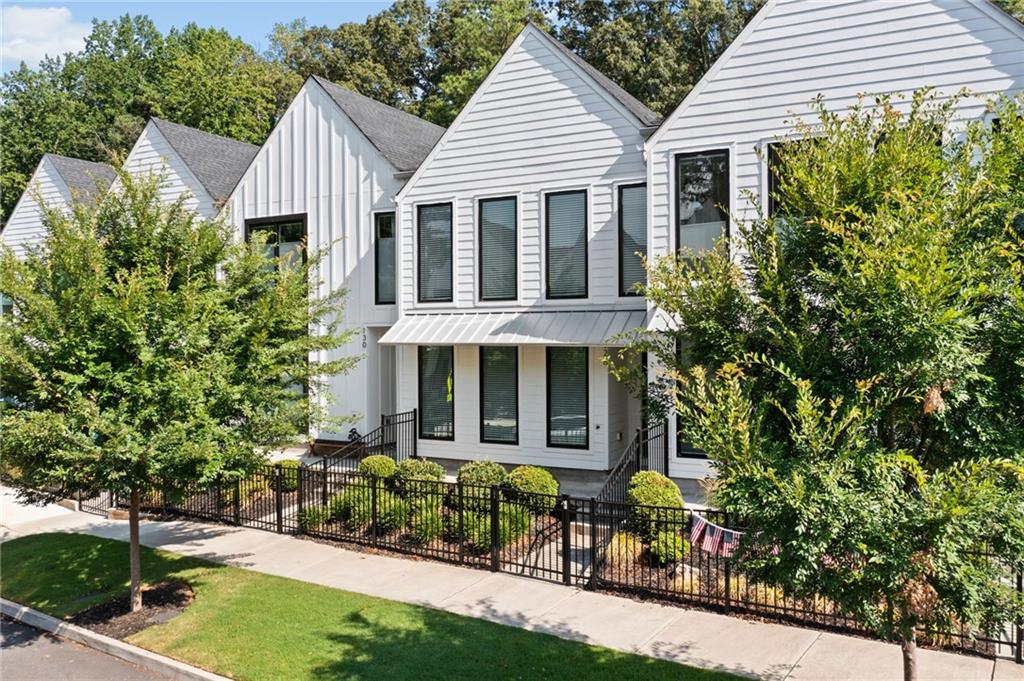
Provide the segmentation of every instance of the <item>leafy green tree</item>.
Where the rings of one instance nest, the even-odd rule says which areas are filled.
[[[342,293],[312,299],[308,296],[319,275],[320,253],[311,254],[306,262],[279,259],[269,268],[259,236],[247,244],[234,244],[225,223],[200,219],[179,201],[169,206],[160,201],[159,178],[136,179],[122,173],[119,187],[94,208],[76,207],[70,215],[54,210],[46,212],[46,243],[20,262],[8,248],[0,256],[0,291],[14,302],[14,312],[0,318],[0,391],[9,405],[0,416],[0,456],[25,497],[49,499],[109,490],[130,501],[130,565],[133,610],[141,607],[138,528],[141,496],[151,489],[176,496],[192,486],[243,476],[264,460],[265,450],[293,441],[326,421],[326,377],[346,371],[358,360],[336,355],[350,335],[338,329]]]
[[[901,113],[885,99],[838,116],[820,104],[815,125],[799,124],[778,149],[780,176],[776,213],[743,223],[736,255],[724,244],[700,257],[669,256],[650,264],[647,297],[677,322],[672,332],[641,334],[630,350],[652,352],[667,370],[660,383],[678,416],[683,437],[709,454],[718,475],[713,499],[746,519],[750,527],[740,558],[743,570],[798,597],[823,596],[864,625],[903,644],[906,679],[914,678],[915,643],[920,631],[992,632],[1009,620],[1024,618],[1024,599],[1011,588],[1008,576],[1024,568],[1024,229],[1024,98],[997,104],[998,125],[974,122],[962,133],[948,133],[959,98],[940,103],[924,92],[916,94],[909,112]]]
[[[1024,22],[1024,0],[994,0],[995,4],[1019,21]]]

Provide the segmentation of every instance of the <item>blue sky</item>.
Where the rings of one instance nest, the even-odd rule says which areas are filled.
[[[224,28],[262,50],[268,47],[267,37],[275,24],[305,17],[310,25],[324,24],[334,26],[347,21],[361,21],[391,4],[391,0],[355,0],[324,2],[262,2],[253,0],[233,2],[162,2],[152,1],[118,2],[77,2],[73,1],[25,2],[2,0],[3,21],[0,30],[0,60],[4,71],[16,67],[23,60],[33,66],[46,54],[60,54],[81,49],[92,19],[114,19],[126,13],[149,15],[163,32],[191,21],[203,26]]]

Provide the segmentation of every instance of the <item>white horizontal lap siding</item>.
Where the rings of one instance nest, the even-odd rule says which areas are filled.
[[[462,460],[492,460],[511,465],[525,464],[593,470],[607,470],[609,457],[609,374],[600,361],[603,349],[589,348],[589,447],[585,450],[547,446],[547,414],[546,351],[543,346],[519,346],[519,445],[480,443],[479,345],[454,347],[455,365],[454,369],[455,441],[418,439],[417,453],[423,457]],[[406,411],[418,407],[418,351],[415,345],[396,346],[399,380],[398,411]]]
[[[50,208],[65,209],[71,204],[71,193],[49,160],[44,157],[31,178],[25,191],[17,203],[0,235],[0,242],[11,248],[17,257],[24,256],[27,248],[40,245],[45,241],[48,232],[43,221],[43,210],[36,198],[41,199],[43,204]]]
[[[244,238],[246,219],[305,214],[309,252],[327,248],[320,273],[320,294],[345,289],[344,327],[357,329],[357,335],[338,355],[365,357],[350,373],[330,379],[331,415],[360,415],[354,426],[363,433],[377,426],[375,378],[366,356],[375,352],[372,333],[366,327],[391,325],[397,316],[396,305],[375,305],[375,279],[373,213],[394,210],[394,197],[401,185],[394,177],[395,170],[316,83],[306,82],[248,168],[228,202],[228,217],[239,239]],[[342,432],[317,434],[325,438],[345,439],[349,426],[343,427]]]
[[[966,87],[976,94],[957,113],[963,120],[982,117],[987,98],[1003,93],[1012,94],[1024,89],[1024,30],[983,3],[964,0],[931,0],[832,2],[802,0],[779,2],[760,18],[694,95],[685,101],[680,115],[672,116],[649,144],[650,251],[655,255],[666,255],[674,245],[674,158],[677,153],[721,149],[730,150],[731,203],[735,218],[750,218],[757,207],[743,195],[752,191],[763,205],[767,182],[766,167],[756,150],[790,132],[795,118],[813,123],[816,119],[808,104],[820,93],[829,109],[840,113],[856,102],[859,94],[894,93],[896,105],[906,107],[914,90],[934,86],[942,96],[949,96]],[[674,474],[690,477],[703,475],[709,468],[706,462],[672,457]]]
[[[141,177],[153,175],[162,177],[163,181],[160,191],[161,200],[167,203],[173,203],[185,195],[184,205],[205,218],[213,218],[219,211],[213,199],[192,172],[185,164],[160,132],[154,123],[150,122],[145,127],[126,159],[123,168],[128,173],[134,176]]]
[[[456,309],[517,310],[539,305],[563,308],[603,306],[643,307],[642,301],[618,296],[618,252],[615,190],[618,183],[644,181],[646,170],[642,153],[643,140],[636,121],[586,79],[545,41],[528,32],[492,75],[403,195],[401,222],[401,296],[403,311]],[[584,189],[588,194],[588,234],[589,294],[588,299],[552,301],[545,300],[544,192]],[[479,302],[478,202],[481,198],[515,196],[518,201],[518,301]],[[416,205],[451,201],[454,205],[454,303],[421,305],[417,302]]]

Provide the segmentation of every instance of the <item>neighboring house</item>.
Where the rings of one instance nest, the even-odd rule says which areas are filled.
[[[10,247],[18,257],[25,254],[27,248],[41,243],[45,238],[42,203],[49,208],[66,209],[78,201],[91,203],[106,191],[115,177],[115,171],[109,165],[52,154],[44,154],[30,179],[26,189],[16,204],[0,234],[0,243]]]
[[[363,434],[380,425],[380,415],[396,412],[394,350],[378,344],[380,337],[397,318],[395,265],[396,253],[395,194],[428,153],[445,129],[319,78],[313,76],[306,81],[231,193],[225,211],[241,240],[254,230],[269,230],[277,252],[300,248],[304,238],[311,250],[330,249],[320,271],[321,293],[347,289],[343,325],[359,331],[354,341],[337,352],[343,356],[365,356],[350,372],[330,379],[330,415],[358,417],[354,427]],[[320,441],[347,440],[347,425],[342,432],[311,433]]]
[[[640,423],[640,404],[609,373],[600,360],[609,347],[619,345],[618,334],[646,323],[646,304],[630,287],[645,276],[635,251],[644,251],[647,237],[644,139],[661,121],[657,115],[536,26],[528,25],[517,37],[398,196],[400,248],[399,320],[381,340],[398,348],[398,409],[419,408],[418,454],[448,460],[492,459],[503,462],[605,472],[615,461]]]
[[[815,121],[809,102],[819,94],[829,109],[840,113],[856,102],[859,94],[893,93],[896,106],[906,107],[914,90],[933,86],[941,96],[949,96],[966,87],[976,94],[957,111],[961,121],[985,117],[985,101],[996,95],[1024,90],[1024,27],[986,0],[925,0],[838,2],[810,0],[769,0],[762,9],[646,144],[651,230],[650,250],[653,257],[668,254],[678,247],[705,248],[721,235],[737,236],[737,221],[770,209],[771,174],[769,146],[791,132],[793,118]],[[710,471],[706,456],[673,442],[670,472],[677,478],[702,478]]]

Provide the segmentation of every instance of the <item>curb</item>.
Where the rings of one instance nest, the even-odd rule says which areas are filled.
[[[79,643],[98,651],[108,654],[165,676],[176,681],[231,681],[228,678],[196,668],[176,660],[91,631],[6,599],[0,597],[0,610],[3,614],[27,625]]]

